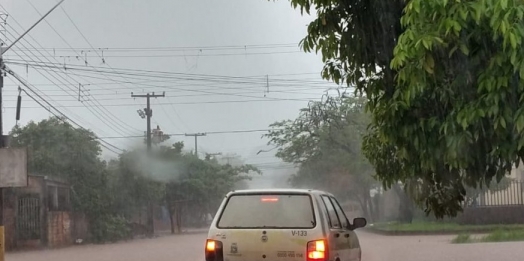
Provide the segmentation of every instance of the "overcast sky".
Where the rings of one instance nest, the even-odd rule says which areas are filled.
[[[165,93],[166,97],[152,100],[153,126],[159,126],[165,133],[178,134],[201,132],[210,134],[197,140],[199,153],[234,153],[240,155],[249,163],[257,163],[268,176],[288,169],[279,165],[279,160],[273,157],[273,152],[256,154],[260,149],[268,149],[266,140],[261,138],[262,132],[211,134],[217,132],[267,129],[268,125],[276,121],[295,118],[299,109],[307,106],[308,100],[319,99],[325,89],[334,86],[320,78],[322,63],[318,55],[302,53],[297,44],[304,37],[310,18],[291,8],[289,1],[241,0],[67,0],[3,57],[9,66],[47,101],[76,122],[104,139],[106,146],[128,149],[140,142],[140,138],[127,137],[142,135],[147,123],[136,112],[145,107],[146,99],[132,99],[130,94]],[[0,10],[9,14],[6,30],[1,37],[9,44],[24,31],[53,6],[59,0],[2,0]],[[15,124],[15,110],[18,81],[7,76],[4,92],[4,132],[9,131]],[[20,124],[43,119],[53,115],[23,94],[23,106]],[[184,141],[188,150],[194,150],[194,138],[177,135],[168,142]],[[117,154],[106,149],[103,157],[113,157]]]

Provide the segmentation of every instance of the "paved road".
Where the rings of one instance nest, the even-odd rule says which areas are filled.
[[[448,243],[453,236],[382,236],[359,231],[361,243],[364,252],[362,261],[490,261],[494,260],[501,261],[510,261],[523,260],[524,254],[524,242],[498,243],[466,244],[457,245]],[[203,246],[206,234],[193,234],[191,235],[167,236],[154,239],[144,239],[105,245],[93,245],[79,246],[55,250],[37,251],[14,253],[9,253],[6,258],[7,261],[140,261],[144,260],[167,261],[203,261]]]
[[[450,241],[455,236],[384,236],[358,231],[363,251],[363,261],[466,261],[511,261],[524,260],[524,242],[486,243],[464,244],[451,244]]]

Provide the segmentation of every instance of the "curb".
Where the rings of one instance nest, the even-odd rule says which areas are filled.
[[[186,230],[179,233],[176,233],[172,234],[171,231],[169,231],[157,232],[155,235],[156,237],[171,236],[185,235],[198,234],[206,234],[208,233],[208,229],[197,229],[193,230]]]
[[[426,235],[457,235],[463,233],[474,234],[478,234],[489,233],[494,231],[494,229],[481,229],[467,230],[445,231],[406,231],[390,230],[386,230],[374,228],[364,228],[363,230],[367,232],[387,236],[403,236]]]

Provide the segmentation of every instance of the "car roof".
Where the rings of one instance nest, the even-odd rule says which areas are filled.
[[[289,189],[285,188],[287,189],[252,189],[238,190],[234,190],[228,193],[228,197],[229,195],[238,194],[249,194],[268,193],[302,193],[316,195],[331,195],[332,197],[332,194],[324,191],[311,189]]]

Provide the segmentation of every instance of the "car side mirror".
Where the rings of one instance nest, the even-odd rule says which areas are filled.
[[[366,226],[367,224],[367,222],[365,218],[354,218],[353,222],[351,226],[351,227],[353,230],[358,228],[362,228]]]

